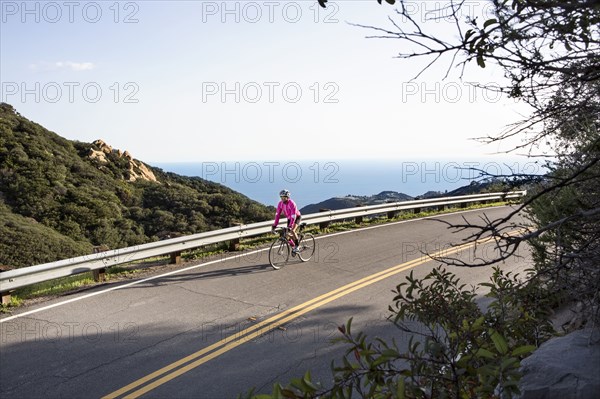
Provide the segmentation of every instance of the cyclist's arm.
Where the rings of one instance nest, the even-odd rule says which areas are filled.
[[[279,202],[277,206],[277,208],[275,218],[273,225],[273,227],[275,227],[277,226],[279,222],[282,209],[281,202]]]
[[[289,205],[288,212],[289,210],[289,215],[287,215],[288,219],[288,226],[291,230],[294,226],[296,221],[297,216],[299,213],[296,205],[294,201],[290,199],[289,201]]]

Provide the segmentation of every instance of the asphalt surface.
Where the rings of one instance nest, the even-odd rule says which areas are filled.
[[[362,331],[371,337],[394,338],[401,342],[409,340],[387,320],[394,290],[410,271],[421,278],[440,263],[422,255],[439,251],[468,260],[475,257],[471,248],[453,254],[452,245],[461,244],[467,233],[453,233],[440,222],[426,219],[384,225],[348,232],[322,236],[317,239],[317,251],[311,261],[304,263],[294,260],[280,270],[269,267],[266,251],[255,251],[181,269],[169,274],[133,282],[119,283],[41,303],[0,319],[0,398],[92,398],[115,397],[174,398],[234,398],[254,387],[257,392],[269,392],[275,382],[286,383],[310,370],[313,378],[327,385],[331,378],[330,361],[340,360],[347,347],[330,341],[339,336],[337,328],[353,316],[353,331]],[[512,209],[504,207],[446,215],[439,218],[451,222],[461,222],[463,217],[478,223],[484,212],[490,219],[505,215]],[[492,270],[490,266],[475,268],[448,266],[468,285],[489,280]],[[527,253],[521,252],[522,257],[502,264],[503,269],[517,271],[527,267]],[[496,255],[492,245],[479,245],[477,255],[489,260]]]

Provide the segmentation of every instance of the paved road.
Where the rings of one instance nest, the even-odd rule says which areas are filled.
[[[386,319],[394,288],[411,271],[422,277],[439,263],[422,256],[422,251],[450,253],[450,245],[460,243],[464,235],[450,233],[441,223],[430,220],[417,220],[320,237],[314,259],[306,263],[293,263],[277,271],[269,267],[265,250],[179,269],[175,272],[126,285],[121,283],[103,287],[42,304],[0,321],[0,396],[6,398],[97,398],[108,397],[181,398],[233,398],[255,386],[259,392],[269,391],[275,381],[287,382],[309,370],[326,384],[330,376],[330,362],[343,354],[345,346],[329,342],[337,334],[336,327],[354,316],[354,331],[362,330],[371,336],[390,337],[406,340]],[[475,283],[489,279],[491,268],[453,268],[465,283]],[[458,222],[463,216],[475,221],[484,213],[493,218],[508,213],[508,207],[443,216],[445,220]],[[515,261],[502,266],[512,270],[522,269],[524,263]],[[494,255],[492,248],[483,246],[479,255],[489,258]],[[468,258],[473,256],[469,249],[458,254]]]

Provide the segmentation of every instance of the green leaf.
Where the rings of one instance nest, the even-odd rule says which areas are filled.
[[[493,330],[491,330],[491,338],[498,352],[502,354],[506,354],[508,351],[508,346],[504,338],[497,331]]]
[[[472,29],[469,29],[465,34],[464,41],[465,43],[469,41],[469,38],[476,32]]]
[[[345,329],[345,333],[349,335],[351,335],[351,326],[353,319],[353,317],[351,317],[347,322]]]
[[[400,377],[401,378],[398,378],[396,390],[396,395],[398,398],[399,399],[404,399],[405,397],[405,383],[404,378]]]
[[[481,348],[477,351],[476,355],[477,357],[481,357],[491,359],[495,358],[494,354],[490,351],[486,349],[482,348]]]
[[[278,383],[276,383],[273,388],[272,399],[279,399],[284,397],[282,394],[283,387]]]
[[[515,365],[519,366],[519,362],[518,359],[514,357],[509,357],[511,358],[504,359],[501,364],[501,369],[504,370],[505,370]]]
[[[475,321],[472,326],[473,329],[479,329],[482,325],[485,320],[485,316],[482,316],[475,320]]]
[[[532,345],[524,345],[526,346],[521,346],[514,349],[511,353],[512,356],[521,356],[530,353],[536,349],[536,346]]]
[[[568,41],[565,41],[564,46],[565,44],[565,49],[568,51],[572,51],[572,47],[570,45]]]
[[[492,19],[488,19],[484,24],[483,27],[484,29],[493,24],[497,23],[497,20],[494,18],[490,18]]]
[[[485,68],[485,64],[484,57],[482,55],[478,55],[477,58],[477,63],[481,68]]]
[[[392,359],[391,358],[387,356],[380,356],[380,357],[376,359],[370,364],[371,368],[374,368],[380,365],[381,364],[388,362]]]
[[[382,356],[393,358],[399,357],[399,353],[395,350],[391,349],[387,349],[382,352]]]
[[[295,398],[299,397],[294,393],[294,391],[287,389],[282,389],[281,394],[282,394],[284,398]]]

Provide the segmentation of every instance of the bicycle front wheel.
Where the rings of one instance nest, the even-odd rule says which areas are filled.
[[[310,260],[314,253],[316,248],[315,239],[313,235],[309,233],[305,233],[301,238],[299,245],[299,250],[298,255],[300,259],[304,262]]]
[[[288,261],[290,253],[290,248],[288,244],[284,241],[278,239],[272,243],[269,252],[269,260],[270,264],[274,269],[278,270]]]

